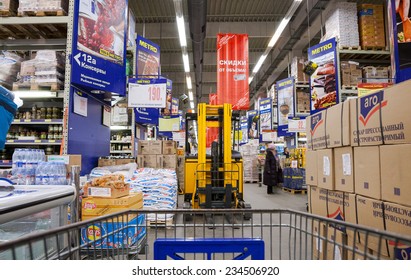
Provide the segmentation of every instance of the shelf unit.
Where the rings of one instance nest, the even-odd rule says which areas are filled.
[[[133,152],[134,151],[128,150],[121,151],[115,150],[111,150],[110,153],[113,154],[132,154]]]
[[[15,125],[17,124],[26,125],[33,125],[54,124],[58,124],[62,125],[63,123],[63,119],[16,119],[11,123]]]
[[[0,168],[11,168],[12,166],[12,161],[10,160],[0,160]]]

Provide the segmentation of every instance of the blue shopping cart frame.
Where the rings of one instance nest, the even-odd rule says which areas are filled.
[[[262,239],[250,238],[215,238],[193,239],[186,239],[182,238],[180,239],[158,238],[154,243],[154,260],[166,260],[168,257],[175,260],[184,260],[183,254],[194,254],[198,253],[207,255],[207,260],[211,260],[213,258],[213,254],[222,253],[230,253],[234,254],[233,260],[243,260],[249,258],[253,260],[264,260],[264,242]]]

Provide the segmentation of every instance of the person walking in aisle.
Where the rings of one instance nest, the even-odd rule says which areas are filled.
[[[279,163],[276,156],[277,152],[275,149],[275,145],[271,142],[268,146],[266,153],[266,158],[264,167],[263,180],[263,184],[268,186],[267,187],[267,194],[272,194],[273,192],[273,186],[276,186],[278,182],[277,177],[277,173],[279,165]]]

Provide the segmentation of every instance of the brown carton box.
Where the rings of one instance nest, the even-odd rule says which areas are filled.
[[[351,223],[355,224],[357,223],[356,204],[356,194],[347,193],[339,191],[332,191],[328,190],[327,195],[327,217],[332,219],[341,220]]]
[[[327,191],[326,189],[322,189],[318,187],[310,186],[309,188],[308,195],[309,209],[310,213],[325,217],[327,217],[328,216],[327,211]]]
[[[99,158],[98,162],[98,166],[100,167],[109,166],[122,165],[130,163],[136,162],[136,159],[134,158],[116,159],[111,159]]]
[[[297,97],[297,112],[304,113],[310,112],[310,93],[302,90],[297,89],[296,91]]]
[[[326,141],[325,128],[326,114],[327,110],[323,110],[306,118],[307,128],[307,143],[308,149],[317,150],[326,148]]]
[[[327,149],[323,150],[318,150],[317,153],[318,183],[318,187],[323,188],[330,190],[334,190],[335,188],[334,175],[334,156],[333,149]]]
[[[156,159],[158,159],[157,155],[142,155],[137,157],[137,163],[139,168],[145,167],[150,168],[161,168],[161,163]]]
[[[138,143],[138,155],[141,155],[150,154],[150,141],[148,140],[139,140]]]
[[[17,0],[1,0],[0,3],[0,11],[5,12],[9,12],[11,13],[6,15],[14,15],[17,13],[17,9],[19,4],[19,1]]]
[[[409,238],[411,237],[411,227],[408,225],[411,225],[411,208],[394,203],[384,202],[384,211],[386,227],[386,230]],[[405,260],[403,259],[409,260],[411,256],[411,244],[407,244],[401,243],[396,245],[394,240],[389,240],[388,243],[390,254],[391,259],[398,259]]]
[[[351,140],[349,136],[350,130],[350,107],[348,102],[342,102],[327,109],[326,118],[326,130],[327,148],[346,146],[349,146]]]
[[[356,86],[361,82],[362,78],[362,71],[359,69],[354,69],[356,70],[351,70],[351,86]]]
[[[365,247],[365,245],[360,243],[358,238],[354,239],[352,234],[347,234],[347,251],[346,249],[347,260],[364,260],[368,258],[369,257],[366,256],[371,254],[371,250]]]
[[[354,155],[352,147],[343,147],[339,148],[335,148],[334,151],[335,180],[335,189],[341,191],[352,193],[354,192]]]
[[[177,143],[174,141],[169,140],[165,140],[163,141],[162,142],[162,150],[163,148],[162,154],[167,155],[175,155],[177,152]]]
[[[345,248],[347,243],[347,239],[346,234],[338,229],[330,226],[326,229],[327,233],[327,239],[325,259],[330,260],[343,260],[347,258],[346,254],[346,250]]]
[[[176,169],[177,167],[177,157],[174,155],[166,155],[162,156],[162,168],[169,169]]]
[[[158,140],[151,140],[153,141],[149,141],[149,144],[150,154],[154,154],[158,155],[162,154],[163,151],[162,146],[162,141]]]
[[[325,241],[327,237],[326,226],[323,222],[314,221],[313,228],[313,240],[312,244],[313,248],[312,247],[313,253],[313,260],[324,260],[325,258],[325,254],[326,250]]]
[[[380,164],[380,155],[379,146],[373,146],[369,147],[354,147],[354,172],[355,176],[354,180],[355,184],[355,193],[359,194],[376,199],[381,199],[381,187]]]
[[[318,176],[317,165],[317,151],[306,150],[306,184],[313,186],[317,186],[318,182],[317,180]]]
[[[125,184],[121,187],[96,187],[86,184],[84,188],[84,195],[85,197],[106,198],[118,198],[122,197],[130,195],[129,194],[129,184]]]
[[[383,213],[383,205],[382,201],[373,199],[358,195],[356,201],[357,199],[357,214],[358,224],[379,230],[385,230],[384,226]],[[380,243],[379,236],[375,235],[369,234],[367,240],[367,247],[372,250],[377,251],[380,245],[381,249],[381,254],[385,256],[389,256],[387,240],[385,239],[381,239],[381,245]],[[364,233],[360,233],[360,243],[365,244],[366,239]]]
[[[351,70],[349,69],[343,69],[342,72],[342,79],[341,84],[344,86],[350,86],[351,84]]]
[[[381,167],[381,184],[382,200],[392,202],[408,206],[411,206],[411,189],[410,185],[411,179],[410,165],[411,155],[411,144],[405,144],[401,145],[384,145],[380,147]]]

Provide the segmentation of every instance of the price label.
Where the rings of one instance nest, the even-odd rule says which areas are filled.
[[[7,143],[14,143],[14,140],[7,140]]]
[[[55,143],[57,141],[53,140],[49,140],[49,143]]]
[[[288,128],[288,132],[306,132],[306,123],[305,119],[297,120],[289,119]]]
[[[34,143],[41,143],[41,140],[35,140]]]
[[[129,82],[129,91],[128,106],[131,107],[159,108],[166,108],[166,97],[167,93],[166,84],[166,79],[144,79],[138,80],[138,79],[133,82]]]
[[[25,123],[30,122],[32,121],[28,119],[25,119],[24,122],[27,122]]]
[[[45,119],[45,122],[51,122],[53,120],[49,119]]]
[[[22,121],[19,119],[14,120],[15,123],[20,123]]]

